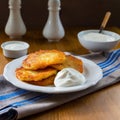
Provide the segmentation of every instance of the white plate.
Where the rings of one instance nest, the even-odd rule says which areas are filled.
[[[102,70],[98,65],[91,61],[87,59],[80,57],[76,57],[82,59],[84,66],[84,74],[86,79],[87,79],[86,83],[85,83],[82,85],[75,86],[69,87],[63,87],[47,86],[39,86],[26,83],[21,81],[16,78],[15,72],[16,68],[19,68],[21,66],[22,62],[26,57],[27,56],[23,56],[23,57],[16,59],[10,62],[6,65],[4,69],[4,73],[3,74],[7,81],[8,81],[17,87],[28,90],[37,92],[52,93],[66,93],[78,91],[83,90],[96,84],[103,76]]]

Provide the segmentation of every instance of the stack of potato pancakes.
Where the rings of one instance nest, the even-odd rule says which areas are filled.
[[[65,53],[57,50],[40,50],[33,53],[30,53],[27,57],[27,58],[23,60],[22,65],[21,67],[16,69],[16,77],[20,80],[31,84],[43,86],[52,85],[54,85],[54,79],[57,73],[61,70],[65,68],[73,68],[77,70],[82,73],[83,71],[83,64],[82,60],[76,58],[70,55],[65,55]]]

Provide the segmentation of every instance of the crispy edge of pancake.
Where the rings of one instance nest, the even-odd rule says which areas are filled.
[[[39,51],[29,54],[27,58],[24,60],[23,59],[22,66],[23,67],[26,69],[32,70],[43,69],[51,65],[56,64],[60,64],[64,62],[66,58],[65,54],[64,53],[64,52],[56,50],[39,50]]]
[[[54,85],[54,81],[55,75],[51,76],[47,78],[40,81],[28,81],[25,83],[27,83],[39,86],[43,86]]]
[[[71,55],[66,55],[66,61],[62,64],[58,64],[50,66],[58,70],[61,70],[65,68],[69,67],[73,68],[77,70],[81,73],[83,73],[83,64],[82,60],[75,57]]]
[[[16,76],[19,80],[24,81],[40,81],[49,77],[53,75],[56,75],[57,74],[57,70],[53,68],[49,68],[37,70],[36,71],[24,69],[22,66],[21,68],[17,68],[15,72],[16,72]]]

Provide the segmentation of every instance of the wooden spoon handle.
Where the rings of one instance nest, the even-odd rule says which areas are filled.
[[[108,21],[110,17],[111,13],[112,12],[106,12],[105,16],[103,20],[100,28],[104,28],[103,29],[105,28]]]

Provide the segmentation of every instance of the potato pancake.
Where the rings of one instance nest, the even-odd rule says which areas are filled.
[[[60,64],[52,65],[52,67],[57,69],[58,70],[62,70],[64,68],[70,67],[75,69],[82,73],[83,73],[83,64],[82,60],[76,58],[70,55],[66,55],[66,59],[64,63],[62,64]]]
[[[44,79],[49,78],[49,77],[57,74],[57,70],[53,68],[40,69],[35,71],[34,70],[30,70],[24,69],[22,66],[21,68],[17,68],[15,72],[16,72],[16,76],[19,80],[26,81],[40,81]]]
[[[55,75],[54,75],[52,76],[51,76],[47,78],[40,81],[30,81],[28,82],[27,80],[27,83],[35,85],[41,86],[54,85],[54,81]]]
[[[39,51],[38,51],[34,53],[29,54],[27,58],[23,61],[22,66],[23,67],[26,69],[32,70],[43,69],[54,64],[61,64],[65,61],[66,57],[64,53],[65,52],[63,52],[56,50],[41,50]]]

